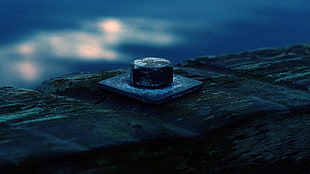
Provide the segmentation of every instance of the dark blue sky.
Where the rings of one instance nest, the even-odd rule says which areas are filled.
[[[310,9],[307,0],[254,0],[250,1],[240,0],[194,0],[191,1],[179,0],[136,1],[132,0],[120,1],[95,0],[91,1],[83,0],[49,1],[27,0],[1,0],[0,5],[0,19],[1,23],[0,34],[0,85],[33,88],[43,80],[63,74],[79,71],[92,71],[104,69],[112,69],[126,66],[134,59],[147,56],[165,57],[177,63],[185,59],[199,56],[222,53],[228,53],[263,47],[275,47],[293,44],[309,42],[310,21],[309,23]]]

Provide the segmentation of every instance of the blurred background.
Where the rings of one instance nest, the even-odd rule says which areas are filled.
[[[74,72],[104,70],[127,67],[131,61],[137,58],[152,56],[168,58],[175,64],[186,59],[206,55],[222,53],[229,53],[264,47],[276,47],[308,42],[310,41],[310,8],[308,0],[190,0],[158,0],[154,1],[146,0],[137,1],[133,0],[118,1],[98,0],[48,0],[44,1],[34,0],[1,0],[0,5],[0,86],[12,86],[26,88],[33,88],[42,81],[60,75]]]

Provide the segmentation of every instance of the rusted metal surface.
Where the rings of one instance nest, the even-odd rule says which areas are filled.
[[[201,89],[203,83],[197,80],[185,77],[178,75],[173,75],[173,68],[171,63],[169,60],[161,58],[144,58],[142,59],[138,59],[132,62],[130,66],[130,73],[127,73],[114,77],[100,81],[99,84],[103,90],[105,90],[137,100],[143,102],[151,104],[161,104]]]

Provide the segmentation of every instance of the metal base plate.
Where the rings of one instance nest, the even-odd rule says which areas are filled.
[[[130,81],[130,77],[129,73],[124,73],[124,74],[113,77],[99,82],[100,87],[105,90],[141,101],[146,103],[153,104],[160,104],[168,101],[182,96],[195,91],[201,89],[202,85],[202,82],[175,74],[173,76],[173,81],[171,85],[167,87],[158,89],[152,89],[141,87],[133,86]]]

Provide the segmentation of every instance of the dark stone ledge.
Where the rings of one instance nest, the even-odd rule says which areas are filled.
[[[77,73],[59,77],[42,82],[35,90],[19,89],[11,87],[0,87],[0,173],[157,173],[310,173],[310,44],[301,44],[280,48],[265,48],[233,54],[225,54],[201,57],[182,62],[174,68],[176,74],[202,81],[204,85],[203,90],[161,105],[146,104],[100,90],[98,85],[99,81],[127,72],[127,69],[110,71]]]

